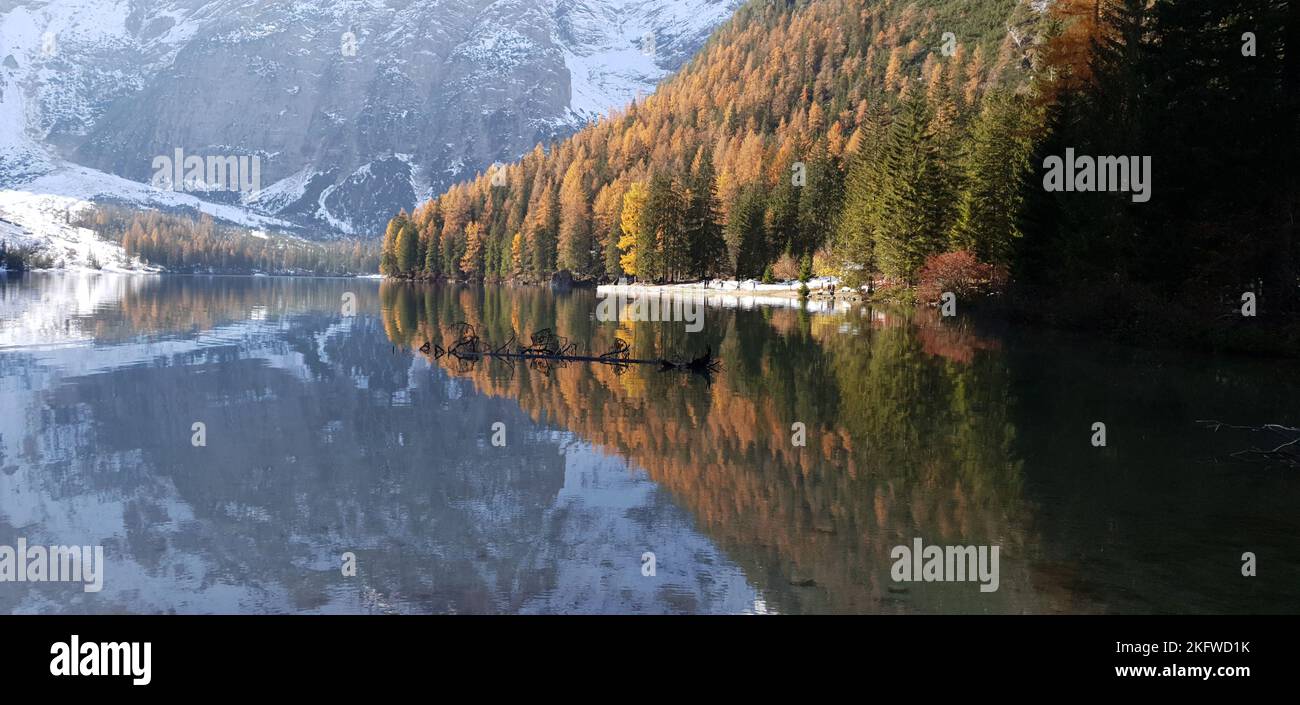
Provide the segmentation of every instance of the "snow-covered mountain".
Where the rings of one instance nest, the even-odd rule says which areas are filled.
[[[14,210],[49,210],[103,200],[200,209],[255,227],[300,227],[316,237],[377,234],[392,213],[496,162],[514,160],[536,144],[569,134],[583,123],[644,93],[691,56],[742,0],[0,0],[0,208],[23,227]],[[257,188],[184,194],[157,180],[160,157],[171,158],[179,149],[182,157],[257,159]]]

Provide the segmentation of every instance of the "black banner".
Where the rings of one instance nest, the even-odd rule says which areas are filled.
[[[729,689],[760,691],[773,686],[861,687],[892,682],[921,694],[995,692],[1010,684],[1102,687],[1121,693],[1135,688],[1180,691],[1231,688],[1238,692],[1287,684],[1295,677],[1294,617],[846,617],[806,618],[696,617],[545,617],[63,616],[5,618],[0,653],[6,683],[50,693],[120,691],[138,695],[157,693],[238,693],[267,684],[320,693],[402,687],[424,689],[470,683],[531,692],[600,686],[599,692],[673,691],[699,679]]]

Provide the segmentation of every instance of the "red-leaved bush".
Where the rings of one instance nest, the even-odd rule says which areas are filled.
[[[980,262],[970,251],[958,251],[929,256],[918,274],[919,282],[917,294],[921,302],[936,303],[944,292],[952,292],[960,299],[968,299],[998,294],[1004,289],[1008,277],[1006,268]]]

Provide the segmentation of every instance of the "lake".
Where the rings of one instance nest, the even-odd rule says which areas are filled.
[[[0,582],[0,613],[1290,613],[1300,607],[1300,470],[1237,453],[1279,444],[1267,433],[1197,424],[1300,426],[1300,366],[1297,362],[1125,347],[1083,337],[916,311],[863,305],[815,312],[789,307],[709,306],[697,333],[679,321],[597,321],[594,291],[420,285],[372,280],[39,274],[0,276],[0,544],[104,546],[103,590],[66,582]],[[461,335],[467,323],[490,349],[507,349],[549,329],[580,353],[597,355],[625,344],[632,359],[687,359],[711,350],[723,367],[711,376],[644,365],[458,358],[443,354]],[[999,547],[997,590],[971,580],[895,581],[896,549],[923,545]],[[1243,575],[1245,553],[1254,554],[1254,576]]]

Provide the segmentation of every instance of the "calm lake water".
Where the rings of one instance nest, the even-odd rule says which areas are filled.
[[[1278,444],[1259,432],[1204,429],[1197,420],[1300,426],[1300,368],[1293,362],[1133,349],[1065,335],[985,326],[896,309],[862,307],[819,313],[783,308],[710,307],[697,334],[681,323],[596,321],[596,295],[515,288],[431,287],[358,280],[38,274],[0,277],[0,542],[104,546],[104,590],[93,594],[72,583],[0,582],[0,613],[244,612],[409,613],[812,613],[1295,612],[1300,606],[1300,470],[1232,459],[1233,451]],[[597,355],[624,340],[635,358],[690,357],[711,349],[725,368],[711,378],[647,366],[468,364],[420,351],[453,344],[462,321],[495,346],[548,328]],[[976,582],[894,582],[891,551],[920,537],[926,545],[998,545],[999,588],[985,594]],[[1106,423],[1107,446],[1092,446],[1094,422]],[[1244,552],[1256,554],[1257,576],[1242,576]],[[193,445],[195,422],[206,424],[206,446]],[[343,554],[355,555],[356,576],[343,576]],[[796,422],[806,428],[806,445],[794,444]]]

